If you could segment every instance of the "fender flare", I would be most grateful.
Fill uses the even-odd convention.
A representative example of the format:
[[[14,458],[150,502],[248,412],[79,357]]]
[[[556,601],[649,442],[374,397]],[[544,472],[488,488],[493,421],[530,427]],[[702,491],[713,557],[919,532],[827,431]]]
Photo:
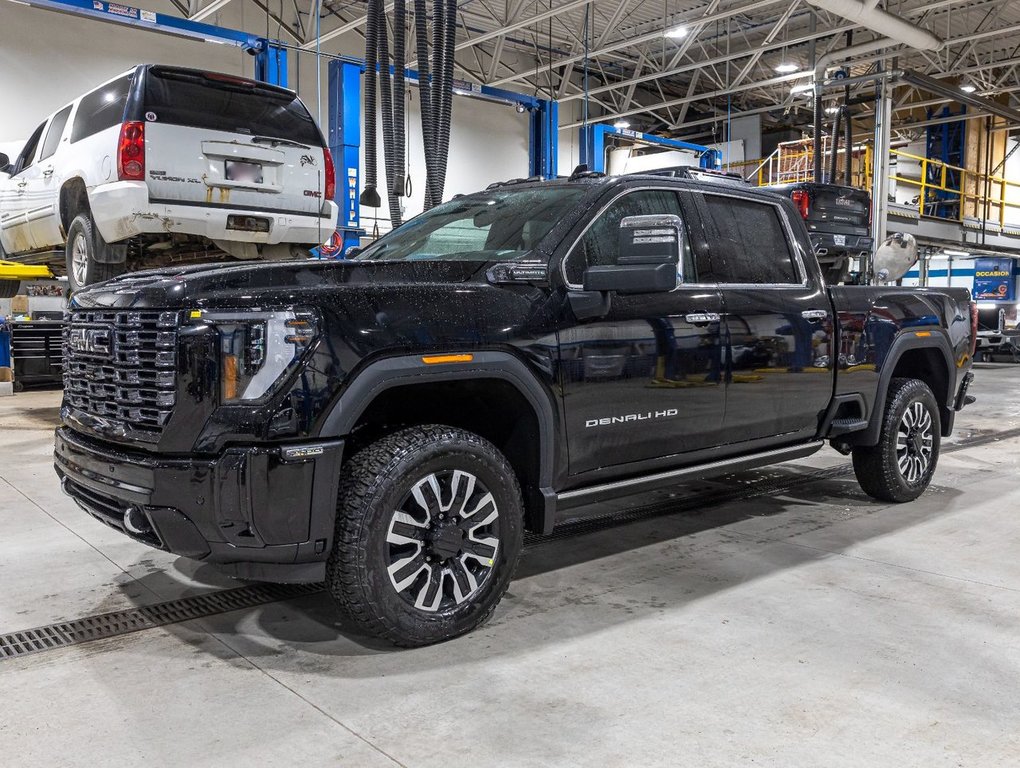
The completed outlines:
[[[533,499],[535,516],[532,520],[537,530],[549,533],[555,521],[555,493],[552,489],[555,461],[556,416],[550,394],[524,362],[510,352],[492,351],[471,352],[471,361],[432,365],[424,363],[421,354],[390,357],[377,360],[354,372],[351,381],[331,407],[319,432],[320,437],[343,437],[349,434],[361,416],[378,395],[392,388],[447,381],[462,381],[476,379],[496,379],[509,383],[522,395],[535,414],[539,432],[539,499]]]
[[[945,363],[947,387],[946,392],[933,392],[939,406],[943,431],[947,423],[951,424],[953,398],[952,394],[955,382],[952,348],[944,330],[934,328],[930,337],[918,337],[914,331],[903,332],[895,338],[883,363],[878,383],[874,408],[869,417],[868,427],[855,436],[854,445],[872,446],[878,443],[885,410],[885,404],[894,371],[904,353],[917,349],[935,349],[940,352]]]

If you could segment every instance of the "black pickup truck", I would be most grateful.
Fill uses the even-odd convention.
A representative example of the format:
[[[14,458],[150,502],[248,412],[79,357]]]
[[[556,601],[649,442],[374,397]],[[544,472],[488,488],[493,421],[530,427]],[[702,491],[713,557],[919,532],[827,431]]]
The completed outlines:
[[[66,326],[64,402],[55,441],[55,467],[65,490],[92,516],[151,546],[214,564],[246,580],[326,582],[347,622],[403,646],[436,642],[464,633],[486,619],[510,584],[526,530],[548,534],[558,522],[601,511],[596,505],[701,478],[808,456],[828,443],[852,458],[862,488],[878,499],[903,503],[923,493],[935,471],[941,437],[949,435],[972,376],[975,312],[967,290],[825,286],[802,219],[788,199],[754,189],[656,176],[607,178],[575,173],[570,179],[504,184],[447,202],[405,224],[347,261],[177,268],[125,275],[74,294]]]

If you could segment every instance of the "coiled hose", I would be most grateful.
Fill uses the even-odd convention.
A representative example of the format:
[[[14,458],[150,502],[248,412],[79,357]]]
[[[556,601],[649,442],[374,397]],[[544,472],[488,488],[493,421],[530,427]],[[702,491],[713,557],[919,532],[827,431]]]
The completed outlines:
[[[400,225],[401,221],[399,201],[393,189],[393,181],[395,174],[394,119],[394,108],[393,79],[390,74],[390,62],[388,36],[382,1],[377,1],[378,12],[376,32],[377,36],[379,60],[381,67],[381,94],[385,176],[387,197],[391,223],[394,228]]]
[[[394,0],[394,43],[393,108],[394,130],[394,161],[395,171],[390,184],[392,191],[398,198],[404,196],[406,183],[405,130],[406,99],[405,94],[406,48],[406,0]]]
[[[432,83],[430,77],[429,50],[427,32],[427,23],[426,0],[414,0],[416,50],[419,76],[419,100],[421,124],[426,171],[426,180],[424,186],[424,209],[429,211],[433,206],[429,169],[434,152],[434,120],[431,95]]]
[[[365,58],[366,64],[365,87],[365,170],[364,187],[359,199],[361,205],[376,208],[381,207],[381,199],[377,189],[377,123],[376,119],[377,99],[377,42],[376,9],[382,0],[368,0],[368,9],[366,21],[366,47]]]
[[[457,13],[457,0],[446,0],[445,21],[445,31],[443,41],[443,78],[441,96],[441,110],[437,123],[439,127],[437,140],[436,163],[436,182],[434,196],[437,203],[441,201],[444,193],[446,172],[448,163],[452,109]],[[442,6],[443,0],[436,0],[437,7]]]

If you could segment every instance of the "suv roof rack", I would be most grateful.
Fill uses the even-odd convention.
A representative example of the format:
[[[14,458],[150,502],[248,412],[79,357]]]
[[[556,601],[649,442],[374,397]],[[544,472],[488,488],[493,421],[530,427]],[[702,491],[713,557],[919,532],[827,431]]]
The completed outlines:
[[[666,168],[636,172],[627,175],[650,175],[665,176],[700,181],[707,181],[746,186],[749,184],[740,174],[689,166],[674,166]]]

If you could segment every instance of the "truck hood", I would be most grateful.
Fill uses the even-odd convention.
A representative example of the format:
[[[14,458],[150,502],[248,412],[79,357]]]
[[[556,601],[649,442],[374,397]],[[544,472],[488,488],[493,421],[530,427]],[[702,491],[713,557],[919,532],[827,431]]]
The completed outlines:
[[[76,292],[71,301],[71,308],[160,309],[260,308],[315,304],[334,292],[376,291],[381,287],[415,286],[419,290],[431,284],[454,284],[466,282],[486,266],[485,262],[442,261],[382,262],[305,260],[296,262],[249,263],[166,268],[130,273]]]

